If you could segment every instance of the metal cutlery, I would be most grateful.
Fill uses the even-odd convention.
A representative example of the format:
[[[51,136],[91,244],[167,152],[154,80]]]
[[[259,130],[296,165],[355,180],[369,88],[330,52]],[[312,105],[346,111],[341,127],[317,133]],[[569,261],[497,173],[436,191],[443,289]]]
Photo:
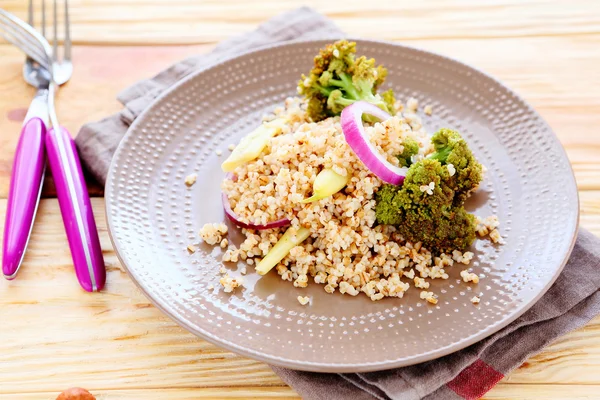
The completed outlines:
[[[17,45],[22,46],[28,55],[23,70],[24,79],[31,85],[37,88],[37,92],[29,108],[23,124],[14,159],[7,205],[7,209],[3,242],[2,265],[3,275],[8,279],[14,279],[21,265],[30,236],[39,202],[45,169],[45,146],[46,126],[48,118],[48,96],[51,77],[48,71],[50,60],[45,51],[50,51],[50,47],[42,48],[36,41],[41,38],[37,32],[23,23],[12,15],[0,10],[0,25],[3,29],[3,37]],[[30,24],[33,25],[33,14],[30,8],[29,16]]]
[[[9,32],[10,41],[19,44],[28,55],[24,69],[25,80],[41,76],[51,77],[46,83],[40,80],[36,81],[43,92],[38,91],[37,103],[46,107],[43,112],[53,128],[44,133],[45,123],[40,123],[42,131],[35,139],[44,141],[49,164],[55,183],[59,203],[77,277],[82,287],[88,291],[98,291],[104,286],[106,275],[102,254],[89,196],[75,144],[67,130],[59,125],[54,106],[55,94],[59,86],[68,81],[72,74],[70,28],[67,0],[65,0],[63,9],[64,27],[63,56],[59,58],[58,23],[59,4],[54,0],[52,11],[52,28],[54,34],[52,50],[45,38],[31,31],[24,22],[12,16],[3,19],[10,28],[4,32]],[[35,212],[30,218],[29,213],[22,217],[17,210],[20,198],[32,198],[31,192],[37,187],[39,200],[39,186],[35,186],[33,180],[24,179],[22,183],[13,177],[15,183],[11,185],[11,196],[16,207],[7,208],[7,223],[5,227],[5,245],[7,237],[16,238],[15,242],[19,244],[23,242],[22,238],[26,229],[28,238]],[[29,157],[15,157],[14,173],[25,170],[22,174],[37,177],[37,168],[34,172],[22,167],[30,162]],[[5,277],[13,279],[22,259],[22,253],[14,272],[14,260],[3,261],[3,270]],[[42,4],[42,33],[45,37],[46,23],[45,0]],[[29,23],[33,26],[33,0],[29,2]],[[28,142],[24,141],[23,146],[19,145],[18,152],[29,153]],[[13,217],[15,211],[19,218]]]

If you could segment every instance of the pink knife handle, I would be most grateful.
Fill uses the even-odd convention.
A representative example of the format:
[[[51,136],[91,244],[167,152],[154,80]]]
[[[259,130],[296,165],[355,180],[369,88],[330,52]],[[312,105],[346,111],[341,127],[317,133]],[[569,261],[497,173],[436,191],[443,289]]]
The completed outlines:
[[[48,156],[48,160],[57,191],[57,195],[77,277],[82,287],[88,292],[101,290],[105,283],[106,277],[105,267],[96,226],[90,200],[75,143],[66,129],[54,127],[46,134],[46,149]]]
[[[46,133],[45,123],[39,118],[32,118],[23,126],[14,158],[4,229],[2,264],[3,275],[9,280],[14,279],[21,264],[30,235],[39,201],[45,168],[45,160],[44,141]]]

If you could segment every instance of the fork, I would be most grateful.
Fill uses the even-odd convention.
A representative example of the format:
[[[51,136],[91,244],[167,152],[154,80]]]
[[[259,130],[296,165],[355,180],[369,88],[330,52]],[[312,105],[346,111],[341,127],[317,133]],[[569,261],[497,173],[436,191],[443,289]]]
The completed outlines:
[[[45,134],[45,146],[51,171],[54,178],[59,203],[77,277],[82,287],[87,291],[98,291],[104,286],[106,276],[103,258],[90,200],[75,143],[66,129],[59,124],[54,105],[55,91],[70,79],[73,69],[71,58],[70,24],[68,10],[68,0],[64,0],[64,28],[63,57],[59,58],[58,43],[58,7],[57,0],[53,0],[53,31],[54,35],[52,51],[49,50],[49,45],[46,39],[25,29],[26,34],[17,35],[25,46],[24,50],[32,57],[26,61],[24,73],[33,72],[37,68],[41,71],[49,72],[51,78],[47,88],[47,110],[52,128]],[[42,33],[45,37],[46,23],[45,0],[42,0]],[[29,21],[33,26],[33,0],[29,1]],[[10,19],[18,25],[25,25],[14,17]],[[37,66],[32,61],[39,61]],[[16,27],[12,32],[17,32]]]
[[[50,85],[48,103],[50,119],[53,128],[48,131],[45,141],[49,167],[52,173],[57,191],[57,196],[70,248],[76,274],[80,284],[86,291],[98,291],[104,286],[106,277],[105,267],[90,199],[82,170],[81,164],[75,143],[68,131],[58,123],[54,105],[55,93],[59,86],[67,82],[72,74],[70,24],[68,5],[68,0],[64,0],[64,35],[62,60],[59,56],[58,35],[58,11],[57,0],[53,0],[53,33],[52,72],[53,80]],[[44,1],[42,1],[42,15],[45,15]]]
[[[50,60],[46,53],[50,51],[49,45],[45,48],[35,44],[41,38],[37,32],[12,15],[0,9],[0,25],[3,37],[9,41],[22,47],[28,55],[23,69],[24,79],[31,85],[37,88],[36,94],[29,108],[23,124],[14,159],[7,205],[2,254],[2,271],[4,276],[10,280],[15,278],[23,260],[35,217],[39,202],[45,169],[45,140],[48,115],[47,103],[51,77],[48,71]],[[29,24],[33,26],[33,10],[29,9]]]

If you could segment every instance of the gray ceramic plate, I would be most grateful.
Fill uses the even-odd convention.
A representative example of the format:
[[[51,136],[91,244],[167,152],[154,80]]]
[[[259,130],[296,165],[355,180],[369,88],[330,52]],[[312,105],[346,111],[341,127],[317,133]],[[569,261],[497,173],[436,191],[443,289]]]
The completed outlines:
[[[440,297],[436,307],[418,299],[418,290],[412,289],[405,298],[372,302],[365,296],[327,295],[322,286],[312,283],[308,289],[297,289],[274,273],[260,279],[249,266],[244,290],[230,295],[219,289],[220,250],[202,245],[199,252],[189,255],[185,246],[199,241],[197,232],[204,223],[224,221],[219,187],[224,175],[220,169],[230,143],[235,143],[260,122],[261,115],[295,93],[300,74],[310,69],[313,57],[326,41],[298,42],[266,48],[231,59],[191,76],[161,96],[131,127],[114,156],[106,188],[106,206],[109,229],[117,254],[131,276],[156,306],[192,333],[232,351],[273,364],[305,370],[335,372],[377,370],[413,364],[439,357],[467,346],[499,330],[522,314],[548,289],[563,268],[574,242],[578,221],[578,196],[571,167],[557,138],[538,114],[516,94],[486,74],[448,58],[394,44],[359,40],[358,52],[375,58],[390,70],[386,85],[393,88],[401,101],[413,95],[423,104],[433,104],[434,116],[423,118],[430,132],[440,127],[453,127],[465,135],[477,156],[490,170],[482,187],[469,206],[478,215],[498,214],[506,244],[498,247],[482,240],[473,245],[476,258],[472,269],[482,277],[478,286],[459,283],[460,265],[450,269],[451,279],[431,284]],[[191,189],[184,186],[184,176],[198,172],[198,181]],[[295,297],[306,294],[313,298],[311,306],[301,306]],[[480,295],[482,301],[477,307],[469,301],[474,294]],[[221,149],[225,155],[217,157],[216,150]]]

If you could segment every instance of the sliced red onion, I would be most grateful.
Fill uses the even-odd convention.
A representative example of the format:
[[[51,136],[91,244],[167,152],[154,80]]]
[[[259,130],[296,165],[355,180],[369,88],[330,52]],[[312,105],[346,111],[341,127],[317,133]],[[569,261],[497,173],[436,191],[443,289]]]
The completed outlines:
[[[362,115],[366,114],[374,116],[382,120],[386,120],[391,117],[389,114],[373,104],[363,101],[359,101],[344,108],[341,114],[341,124],[344,135],[347,142],[357,156],[367,168],[383,181],[390,184],[399,185],[403,183],[408,168],[395,166],[386,160],[384,156],[376,149],[370,141],[363,126]]]
[[[222,201],[224,210],[226,215],[233,223],[242,228],[249,229],[259,230],[263,230],[277,228],[289,225],[291,222],[288,218],[275,221],[262,225],[247,223],[242,222],[239,217],[232,209],[228,198],[226,194],[222,191]],[[226,178],[233,181],[237,181],[237,176],[233,174],[227,174]]]

